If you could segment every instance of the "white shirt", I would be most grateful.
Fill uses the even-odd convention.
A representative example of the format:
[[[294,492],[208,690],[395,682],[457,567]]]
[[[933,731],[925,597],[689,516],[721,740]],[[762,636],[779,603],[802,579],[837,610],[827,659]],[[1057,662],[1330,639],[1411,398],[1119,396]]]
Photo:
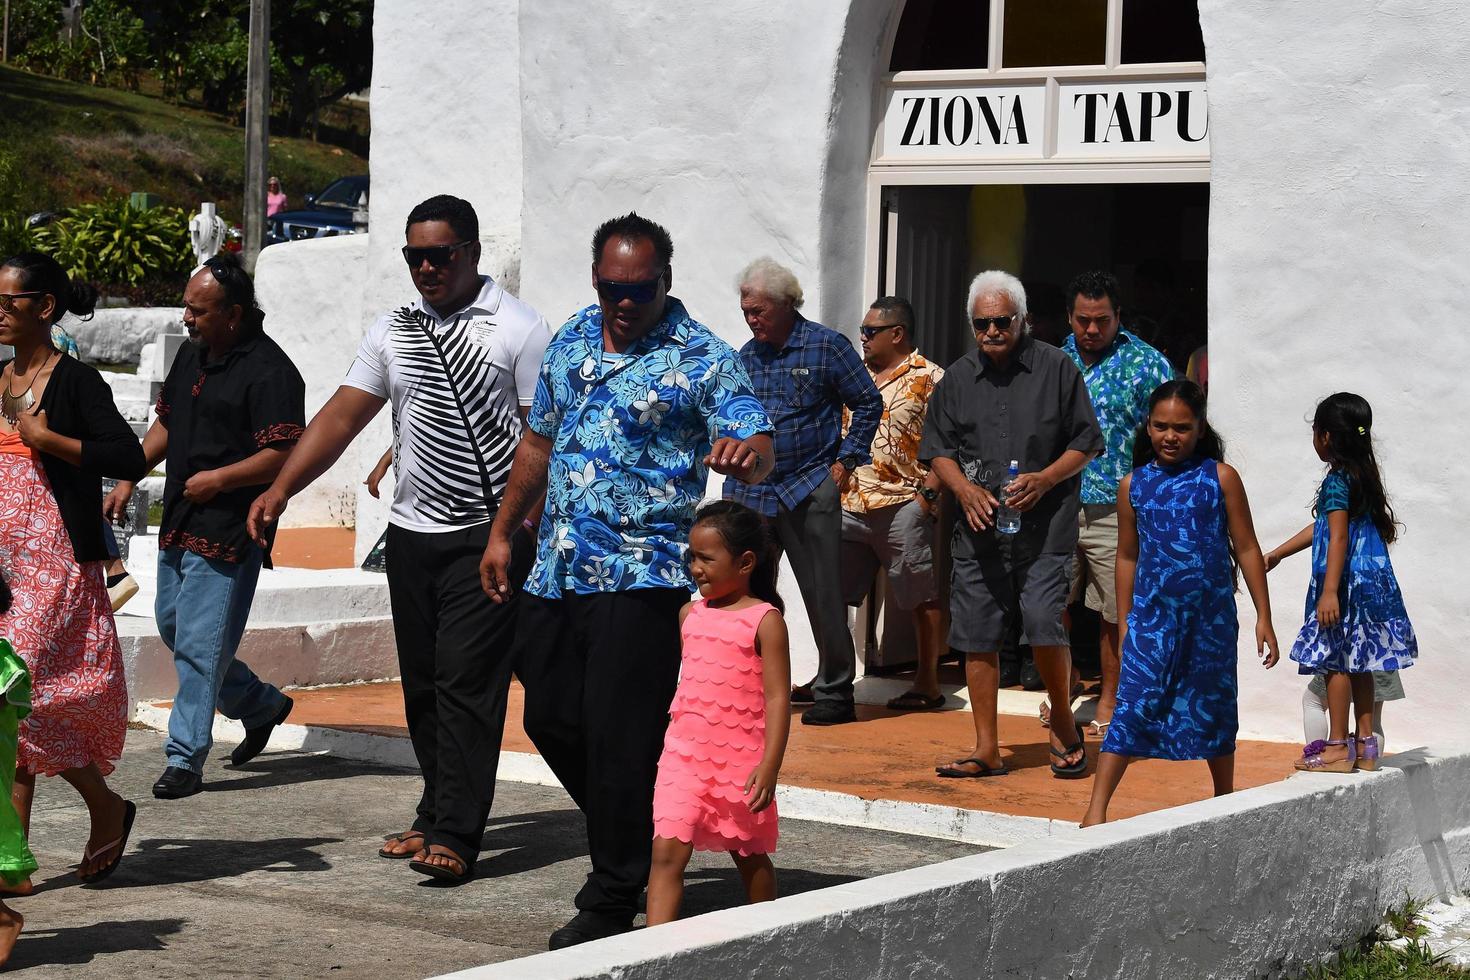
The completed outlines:
[[[441,532],[490,522],[503,494],[522,427],[517,406],[530,406],[551,332],[546,319],[484,275],[481,290],[467,307],[443,319],[421,300],[381,316],[366,333],[344,383],[391,401],[394,436],[393,454],[396,486],[389,520],[410,531]]]

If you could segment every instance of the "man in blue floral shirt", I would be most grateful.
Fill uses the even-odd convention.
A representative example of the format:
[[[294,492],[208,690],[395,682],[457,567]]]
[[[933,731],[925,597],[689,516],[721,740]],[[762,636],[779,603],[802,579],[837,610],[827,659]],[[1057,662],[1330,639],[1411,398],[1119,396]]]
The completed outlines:
[[[539,527],[537,559],[522,596],[517,673],[525,689],[524,728],[586,818],[592,871],[576,899],[578,914],[549,939],[552,950],[630,930],[650,868],[654,779],[681,662],[679,611],[693,590],[684,557],[696,505],[705,492],[708,469],[753,484],[772,467],[771,425],[734,350],[689,316],[681,301],[670,297],[672,244],[666,229],[634,213],[604,223],[593,236],[593,284],[600,301],[577,314],[553,337],[481,568],[484,589],[496,600],[508,598],[511,538],[544,492],[547,504]]]
[[[1174,377],[1168,358],[1130,332],[1121,329],[1118,281],[1109,273],[1093,271],[1078,275],[1068,287],[1068,313],[1072,334],[1062,347],[1082,371],[1104,439],[1105,451],[1092,459],[1083,472],[1078,547],[1073,569],[1072,602],[1085,596],[1086,605],[1101,614],[1100,654],[1103,688],[1089,733],[1101,738],[1110,722],[1115,705],[1120,666],[1115,579],[1117,539],[1117,486],[1131,470],[1135,435],[1147,416],[1148,400],[1155,388]]]

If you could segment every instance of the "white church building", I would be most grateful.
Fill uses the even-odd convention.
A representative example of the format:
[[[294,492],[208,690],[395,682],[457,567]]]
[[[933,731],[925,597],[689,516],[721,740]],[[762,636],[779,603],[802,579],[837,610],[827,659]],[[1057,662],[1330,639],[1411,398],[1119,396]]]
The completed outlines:
[[[1391,706],[1385,724],[1396,746],[1432,744],[1464,728],[1470,523],[1457,498],[1470,484],[1470,457],[1460,443],[1470,406],[1458,372],[1470,365],[1470,340],[1458,319],[1470,298],[1470,22],[1454,0],[792,0],[603,0],[375,0],[370,234],[272,247],[261,254],[258,274],[271,328],[308,377],[308,412],[320,407],[344,375],[363,330],[379,312],[415,296],[399,253],[407,211],[432,193],[456,193],[478,208],[488,271],[557,324],[591,300],[589,239],[601,220],[633,209],[668,226],[674,240],[673,291],[697,318],[738,347],[747,337],[732,278],[749,259],[768,254],[795,270],[807,292],[806,314],[853,337],[869,302],[886,292],[908,296],[917,307],[919,349],[946,364],[973,343],[963,307],[968,278],[983,268],[1008,268],[1027,284],[1039,331],[1059,328],[1064,283],[1083,269],[1108,268],[1123,281],[1125,310],[1172,330],[1181,357],[1208,342],[1212,417],[1245,481],[1266,548],[1303,526],[1322,471],[1311,445],[1309,418],[1319,398],[1344,388],[1362,394],[1375,406],[1375,435],[1389,491],[1407,530],[1393,554],[1423,658],[1404,678],[1409,700]],[[288,511],[289,524],[356,524],[359,559],[381,531],[387,509],[359,486],[388,441],[385,414],[334,470]],[[1242,602],[1241,735],[1298,740],[1302,684],[1288,662],[1267,673],[1256,664],[1248,603]],[[1309,567],[1299,558],[1271,575],[1277,632],[1288,645],[1301,619]],[[816,655],[796,609],[796,675]]]

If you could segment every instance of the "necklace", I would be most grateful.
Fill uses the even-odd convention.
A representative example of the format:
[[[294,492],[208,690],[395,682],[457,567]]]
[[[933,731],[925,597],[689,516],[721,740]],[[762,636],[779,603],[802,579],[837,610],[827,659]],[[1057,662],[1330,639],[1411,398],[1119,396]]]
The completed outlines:
[[[49,351],[42,363],[33,373],[30,381],[22,392],[18,394],[13,393],[10,386],[15,376],[13,361],[11,367],[11,378],[6,380],[3,396],[0,396],[0,414],[13,427],[17,426],[19,416],[29,410],[36,403],[32,390],[36,381],[50,359]]]

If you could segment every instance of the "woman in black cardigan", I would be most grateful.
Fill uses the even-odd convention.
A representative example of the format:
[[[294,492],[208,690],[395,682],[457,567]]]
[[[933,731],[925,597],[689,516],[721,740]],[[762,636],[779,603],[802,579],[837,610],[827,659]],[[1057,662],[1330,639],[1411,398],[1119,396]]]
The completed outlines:
[[[90,314],[97,294],[88,285],[73,285],[56,261],[38,253],[23,253],[0,264],[0,342],[15,348],[15,358],[0,367],[0,561],[13,594],[12,608],[0,618],[0,631],[25,661],[32,677],[33,711],[20,727],[14,798],[23,825],[27,830],[36,775],[60,775],[82,795],[91,815],[91,833],[78,874],[85,883],[110,875],[121,858],[136,809],[107,786],[105,779],[122,753],[129,710],[121,653],[105,584],[100,477],[137,480],[146,467],[140,444],[115,407],[109,387],[96,370],[53,349],[49,329],[66,312]]]

